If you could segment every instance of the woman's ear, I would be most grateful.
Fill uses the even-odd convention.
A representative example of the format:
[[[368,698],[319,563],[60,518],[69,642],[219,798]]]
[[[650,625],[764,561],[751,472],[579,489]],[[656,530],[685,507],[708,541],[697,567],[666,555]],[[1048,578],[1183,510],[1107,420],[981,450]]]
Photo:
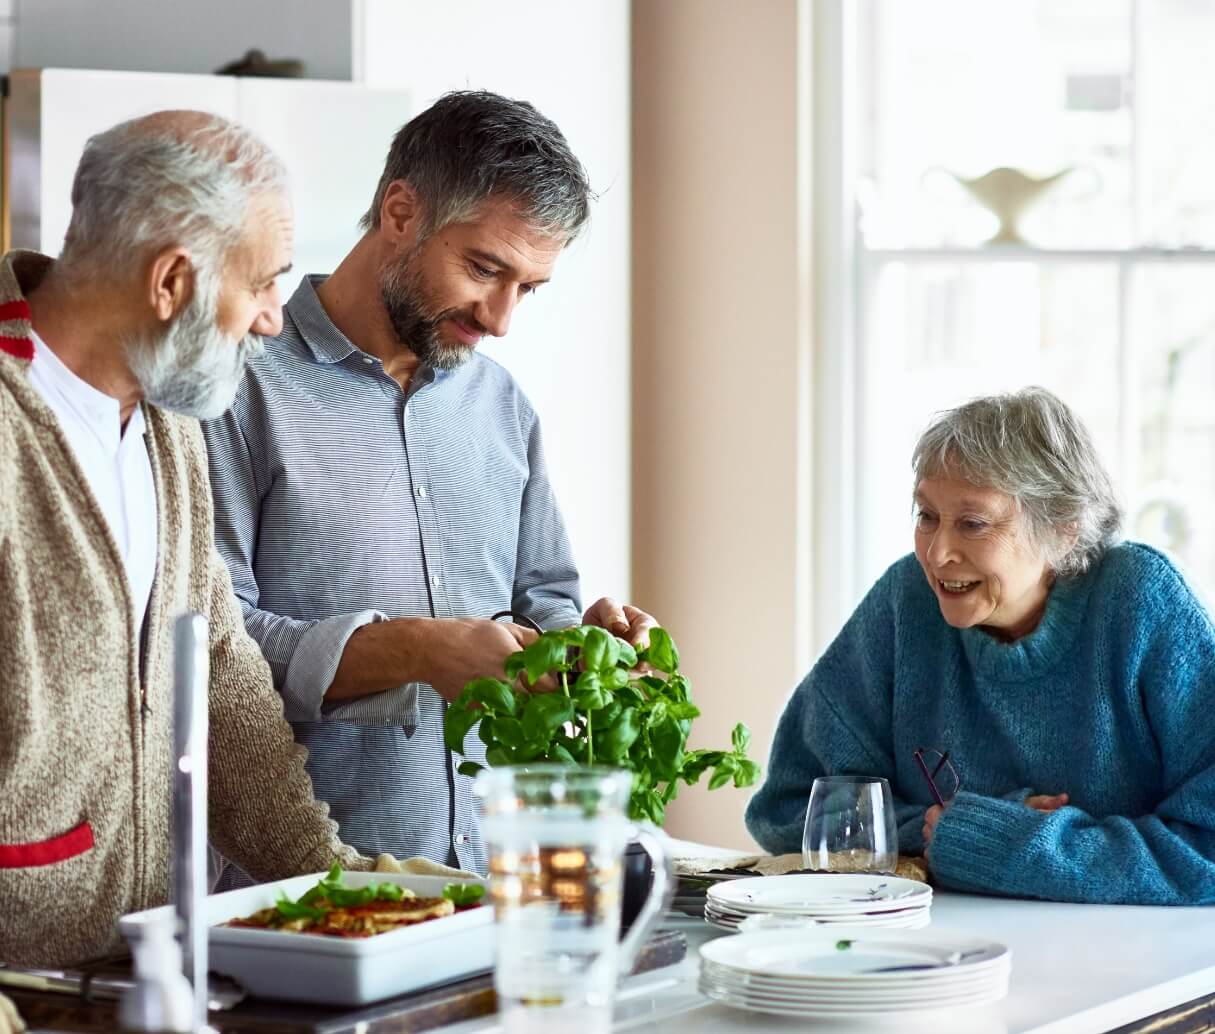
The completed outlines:
[[[175,246],[164,249],[153,258],[149,266],[146,284],[147,297],[158,320],[163,323],[168,322],[178,315],[190,301],[195,287],[195,270],[188,251],[184,247]]]

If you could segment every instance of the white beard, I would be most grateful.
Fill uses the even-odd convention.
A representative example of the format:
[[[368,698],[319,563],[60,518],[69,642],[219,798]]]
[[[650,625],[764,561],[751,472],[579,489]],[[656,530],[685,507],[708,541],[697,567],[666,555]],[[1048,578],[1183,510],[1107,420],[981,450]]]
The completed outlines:
[[[265,345],[260,335],[248,334],[236,342],[217,327],[215,292],[196,291],[195,296],[178,317],[159,336],[141,336],[129,340],[126,345],[127,360],[133,374],[141,387],[144,399],[161,408],[201,419],[217,418],[231,405],[248,360],[261,353]]]

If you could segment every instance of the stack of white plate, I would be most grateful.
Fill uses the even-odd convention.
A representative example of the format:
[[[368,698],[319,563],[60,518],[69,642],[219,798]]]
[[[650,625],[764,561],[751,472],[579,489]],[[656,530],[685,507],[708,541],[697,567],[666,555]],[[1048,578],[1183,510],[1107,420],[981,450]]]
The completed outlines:
[[[1007,995],[1011,961],[1008,947],[976,936],[941,930],[880,930],[843,926],[827,929],[779,931],[718,939],[701,946],[700,992],[727,1005],[760,1012],[817,1019],[890,1020],[893,1014],[915,1015],[995,1003]]]
[[[740,879],[717,884],[709,888],[705,900],[704,915],[707,922],[719,928],[734,930],[748,917],[767,914],[800,919],[820,924],[844,924],[861,926],[917,929],[928,925],[933,890],[926,884],[897,877],[862,874],[791,874],[787,875]]]

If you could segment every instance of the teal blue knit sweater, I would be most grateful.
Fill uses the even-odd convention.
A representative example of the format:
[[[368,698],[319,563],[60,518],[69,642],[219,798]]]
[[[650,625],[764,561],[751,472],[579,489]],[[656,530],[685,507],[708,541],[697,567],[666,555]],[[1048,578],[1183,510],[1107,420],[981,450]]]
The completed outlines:
[[[978,630],[948,627],[914,555],[903,558],[887,570],[792,696],[778,724],[765,782],[749,804],[746,824],[756,840],[773,853],[799,851],[808,793],[816,775],[843,773],[874,774],[889,778],[894,792],[902,853],[921,852],[923,812],[933,801],[911,755],[917,746],[951,751],[963,788],[938,823],[930,847],[931,868],[942,884],[956,889],[1079,902],[1170,904],[1215,904],[1215,625],[1170,561],[1148,546],[1126,543],[1113,547],[1085,576],[1057,581],[1038,629],[1011,645]],[[1048,815],[1021,803],[1028,793],[1069,793],[1070,805]]]

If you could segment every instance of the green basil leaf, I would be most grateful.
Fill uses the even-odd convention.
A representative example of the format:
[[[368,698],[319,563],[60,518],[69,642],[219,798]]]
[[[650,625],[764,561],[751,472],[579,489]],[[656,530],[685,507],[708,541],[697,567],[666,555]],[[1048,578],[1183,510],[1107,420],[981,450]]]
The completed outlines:
[[[643,652],[644,658],[654,668],[668,674],[673,674],[678,670],[679,662],[678,652],[672,639],[665,629],[656,626],[649,631],[649,644]]]
[[[666,721],[669,715],[669,710],[667,702],[662,699],[658,699],[654,703],[647,716],[646,721],[647,728],[652,728]]]
[[[374,885],[374,900],[401,901],[404,897],[404,893],[403,888],[396,884],[390,883],[382,883]]]
[[[484,745],[488,747],[494,746],[496,742],[494,731],[497,720],[492,717],[486,717],[481,720],[478,730],[478,736]]]
[[[529,741],[523,725],[520,719],[509,717],[494,718],[493,725],[494,740],[515,751],[523,746]],[[491,741],[486,741],[488,745],[492,745]]]
[[[653,756],[650,761],[651,767],[661,778],[676,779],[684,765],[684,747],[686,740],[686,732],[675,722],[667,717],[649,730],[649,736],[653,751]]]
[[[636,667],[638,662],[638,657],[637,652],[634,646],[626,641],[620,640],[619,651],[619,656],[615,663],[624,665],[628,669],[632,669]]]
[[[719,765],[715,770],[713,775],[710,780],[708,786],[710,790],[717,789],[724,785],[732,779],[733,771],[726,769],[723,765]]]
[[[760,774],[760,765],[748,759],[740,759],[734,777],[734,787],[739,788],[753,785]]]
[[[307,905],[292,901],[283,894],[275,903],[276,912],[283,918],[288,920],[305,919],[316,921],[322,921],[326,914],[324,910]]]
[[[602,746],[600,752],[605,759],[616,762],[620,761],[639,736],[641,729],[636,710],[627,706],[602,737],[596,737],[596,747]]]
[[[534,685],[547,673],[554,670],[568,670],[567,657],[567,645],[559,635],[545,635],[539,637],[523,651],[526,672],[530,684]]]
[[[492,746],[487,749],[486,754],[486,760],[491,767],[501,767],[511,764],[511,758],[508,752],[504,748],[497,746]]]
[[[605,672],[603,680],[606,687],[613,691],[621,689],[628,685],[629,679],[628,672],[622,668],[614,667]]]
[[[442,896],[451,901],[456,907],[467,907],[480,901],[485,893],[485,886],[478,884],[462,884],[452,883],[446,885],[442,892]]]
[[[747,749],[751,740],[751,734],[746,725],[742,723],[737,723],[732,732],[732,744],[734,753],[738,755],[745,755]]]
[[[593,671],[597,672],[613,664],[615,660],[609,660],[609,643],[614,641],[614,637],[601,627],[587,626],[581,657],[583,667],[587,671]]]
[[[549,742],[556,731],[564,725],[574,719],[575,711],[573,701],[559,692],[533,695],[529,698],[523,712],[523,725],[529,741]]]
[[[479,772],[483,770],[483,766],[476,762],[468,760],[465,760],[458,766],[457,771],[459,774],[470,777],[475,777]]]
[[[510,655],[504,662],[504,670],[506,677],[513,682],[526,668],[526,662],[523,651],[521,650]]]
[[[493,678],[478,678],[465,685],[464,692],[488,710],[511,715],[515,713],[516,703],[514,694],[506,683]]]
[[[470,710],[464,707],[458,701],[448,706],[443,721],[445,747],[454,753],[463,754],[464,750],[465,739],[468,733],[480,718],[480,712]]]
[[[577,761],[566,747],[559,743],[555,743],[550,746],[546,759],[549,763],[554,763],[572,765],[577,764]]]
[[[689,721],[697,717],[701,714],[700,709],[693,704],[684,702],[682,703],[673,703],[669,705],[669,712],[672,717],[678,720],[685,720]]]

